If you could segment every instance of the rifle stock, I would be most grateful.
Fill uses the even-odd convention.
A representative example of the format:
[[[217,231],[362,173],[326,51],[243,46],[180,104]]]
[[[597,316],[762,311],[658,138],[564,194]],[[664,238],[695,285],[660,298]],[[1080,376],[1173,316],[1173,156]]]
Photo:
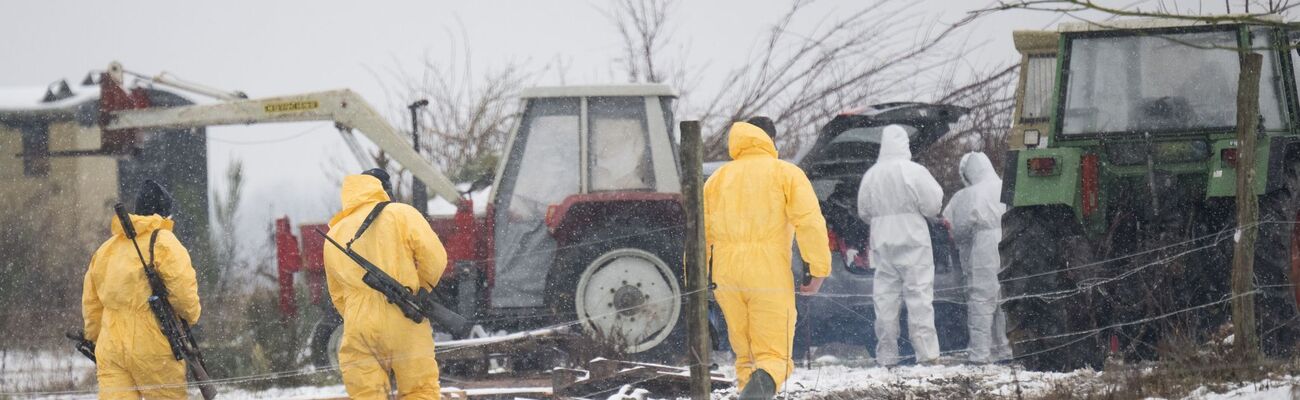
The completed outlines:
[[[187,360],[187,364],[193,375],[200,391],[205,400],[213,400],[216,396],[216,392],[215,387],[210,384],[210,377],[207,372],[204,358],[195,338],[188,323],[183,320],[180,320],[181,327],[189,344],[188,351],[186,355]]]
[[[75,349],[93,362],[97,363],[95,355],[95,343],[88,340],[84,337],[84,331],[78,330],[65,332],[65,337],[75,342]]]

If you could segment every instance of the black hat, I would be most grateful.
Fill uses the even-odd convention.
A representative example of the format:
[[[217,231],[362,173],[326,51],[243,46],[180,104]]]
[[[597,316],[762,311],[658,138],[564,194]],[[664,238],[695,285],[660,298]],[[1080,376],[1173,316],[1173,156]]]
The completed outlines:
[[[746,122],[760,128],[767,133],[769,137],[775,141],[777,133],[776,127],[773,120],[771,118],[764,116],[756,116],[748,119]]]
[[[384,191],[389,194],[390,198],[392,195],[392,191],[390,181],[390,176],[386,170],[379,168],[373,168],[363,172],[362,175],[366,175],[374,177],[380,181]]]
[[[134,214],[145,216],[156,214],[166,217],[171,215],[172,202],[172,198],[169,192],[158,183],[152,180],[145,180],[137,196],[135,203],[135,210]]]

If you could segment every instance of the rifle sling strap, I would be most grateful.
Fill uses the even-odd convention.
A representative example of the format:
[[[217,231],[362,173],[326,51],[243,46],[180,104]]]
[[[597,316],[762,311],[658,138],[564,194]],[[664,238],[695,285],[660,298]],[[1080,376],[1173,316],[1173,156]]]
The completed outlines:
[[[713,290],[717,288],[716,284],[713,277],[713,258],[714,254],[712,245],[711,247],[710,245],[708,258],[707,263],[707,269],[708,289]]]
[[[358,228],[352,239],[347,242],[346,247],[350,249],[353,242],[360,238],[361,236],[369,227],[379,215],[386,206],[392,202],[378,202],[366,217]]]
[[[154,250],[158,235],[160,230],[156,228],[151,234],[148,248],[150,256],[148,264],[151,266],[155,266],[155,254]]]

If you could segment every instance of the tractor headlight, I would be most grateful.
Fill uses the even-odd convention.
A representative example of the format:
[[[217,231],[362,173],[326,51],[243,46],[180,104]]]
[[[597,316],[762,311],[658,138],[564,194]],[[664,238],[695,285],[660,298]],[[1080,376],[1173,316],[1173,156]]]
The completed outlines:
[[[1035,129],[1031,129],[1029,130],[1025,130],[1023,134],[1023,142],[1026,147],[1036,147],[1040,144],[1041,138],[1041,132]]]

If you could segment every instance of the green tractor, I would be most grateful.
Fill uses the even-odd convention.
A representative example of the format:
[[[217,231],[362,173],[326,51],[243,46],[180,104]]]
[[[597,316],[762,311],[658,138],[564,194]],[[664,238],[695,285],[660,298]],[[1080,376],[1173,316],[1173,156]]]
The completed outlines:
[[[1057,31],[1016,31],[1013,40],[1022,57],[1009,150],[1003,169],[1003,202],[1010,206],[1003,219],[1002,282],[1008,333],[1018,362],[1032,369],[1065,369],[1100,365],[1109,354],[1131,360],[1156,358],[1165,349],[1202,344],[1231,319],[1230,279],[1235,230],[1236,174],[1245,169],[1254,169],[1260,222],[1254,260],[1257,326],[1266,355],[1290,355],[1297,343],[1296,293],[1292,282],[1298,263],[1296,227],[1300,182],[1300,101],[1297,97],[1297,53],[1294,45],[1300,29],[1276,20],[1219,24],[1151,19],[1111,22],[1062,24]],[[1263,55],[1259,92],[1257,156],[1255,165],[1239,165],[1235,131],[1239,52],[1245,48]]]

